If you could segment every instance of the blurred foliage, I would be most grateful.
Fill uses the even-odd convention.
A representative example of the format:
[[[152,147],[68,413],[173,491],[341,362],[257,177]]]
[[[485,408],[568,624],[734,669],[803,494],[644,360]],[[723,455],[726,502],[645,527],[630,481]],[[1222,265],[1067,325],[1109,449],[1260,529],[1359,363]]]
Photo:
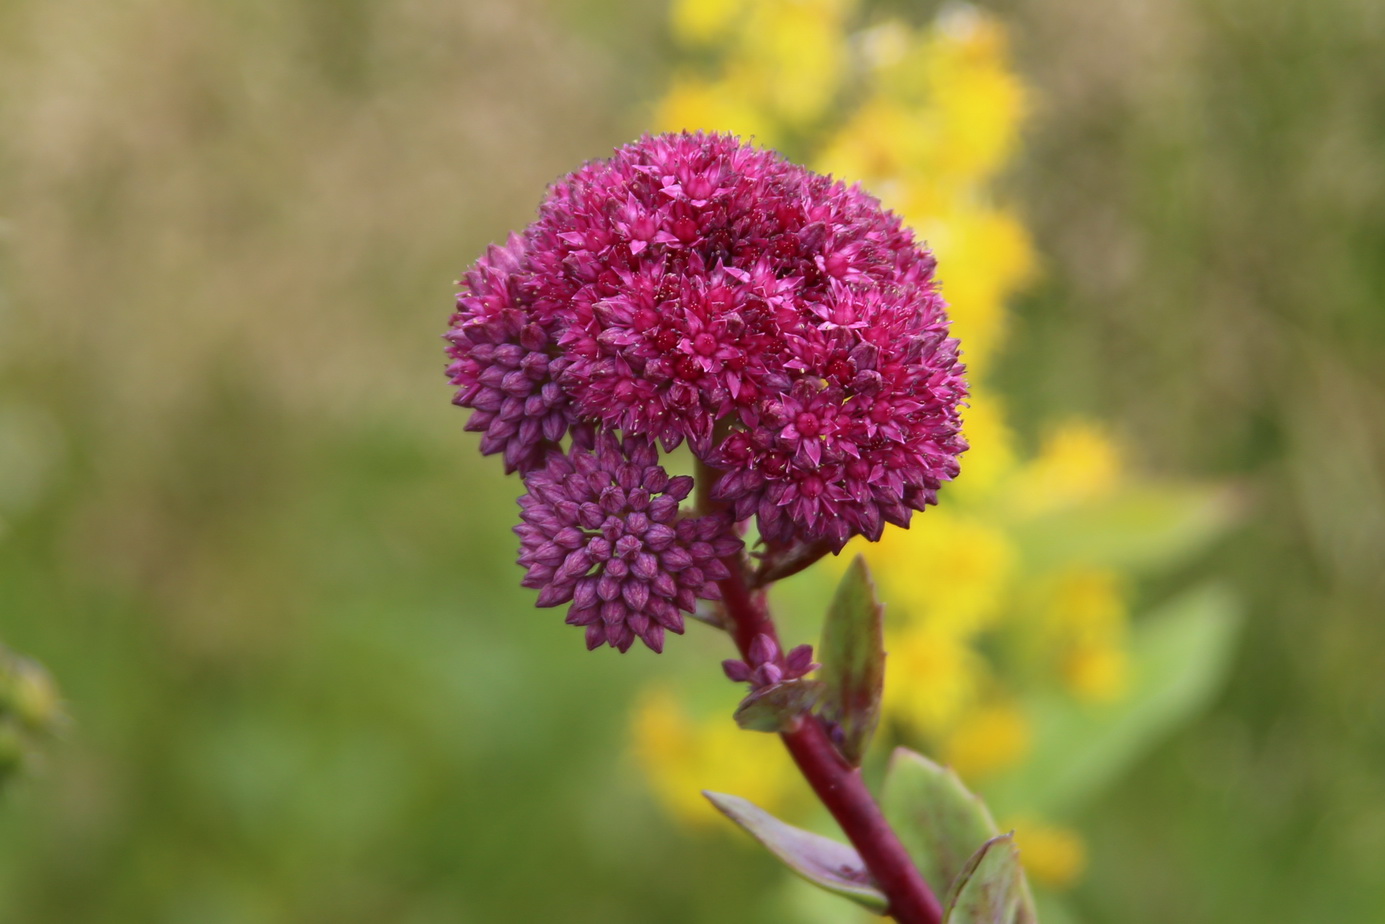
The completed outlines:
[[[440,341],[455,279],[488,242],[529,221],[544,182],[652,127],[636,112],[673,79],[662,5],[610,0],[277,0],[5,0],[0,11],[0,639],[50,669],[71,720],[0,799],[0,920],[21,922],[684,921],[840,920],[766,860],[726,837],[693,838],[665,818],[622,753],[631,704],[657,712],[652,677],[672,685],[727,654],[721,640],[695,627],[660,659],[587,655],[519,590],[509,535],[516,487],[479,459],[447,394]],[[1249,619],[1227,691],[1208,715],[1129,768],[1071,820],[1085,834],[1088,874],[1067,897],[1086,922],[1374,921],[1385,902],[1385,720],[1377,660],[1385,645],[1385,468],[1385,172],[1385,10],[1372,0],[1001,3],[1032,111],[1021,166],[995,193],[1019,203],[1043,263],[982,371],[1023,447],[1041,447],[1055,414],[1119,423],[1109,441],[1154,470],[1234,478],[1245,487],[1251,525],[1211,554],[1119,591],[1151,617],[1198,576],[1223,575],[1245,599]],[[723,682],[702,696],[740,754],[755,740],[728,721],[737,690]],[[933,5],[878,0],[862,22],[927,21]],[[1036,512],[1028,549],[1057,555]],[[1118,516],[1153,517],[1157,508],[1136,499]],[[802,114],[802,137],[835,109]],[[1127,547],[1111,567],[1123,570],[1146,551]],[[688,789],[714,782],[690,766]],[[750,787],[718,784],[769,807]]]

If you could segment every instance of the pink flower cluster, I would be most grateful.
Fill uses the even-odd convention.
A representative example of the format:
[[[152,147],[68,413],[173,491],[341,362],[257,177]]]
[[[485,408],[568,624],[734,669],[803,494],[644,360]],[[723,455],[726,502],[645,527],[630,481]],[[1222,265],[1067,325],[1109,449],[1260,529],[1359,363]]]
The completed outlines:
[[[564,453],[569,433],[589,430],[641,438],[668,451],[683,443],[717,475],[710,494],[737,522],[755,518],[761,538],[772,549],[804,543],[839,549],[855,534],[878,539],[886,522],[907,526],[912,512],[935,502],[939,485],[955,476],[965,443],[958,430],[958,406],[967,391],[934,276],[935,258],[871,196],[728,136],[699,134],[648,136],[570,174],[552,186],[535,222],[503,246],[492,247],[466,275],[448,336],[456,404],[473,409],[467,428],[482,432],[482,452],[503,454],[507,469],[528,476]]]

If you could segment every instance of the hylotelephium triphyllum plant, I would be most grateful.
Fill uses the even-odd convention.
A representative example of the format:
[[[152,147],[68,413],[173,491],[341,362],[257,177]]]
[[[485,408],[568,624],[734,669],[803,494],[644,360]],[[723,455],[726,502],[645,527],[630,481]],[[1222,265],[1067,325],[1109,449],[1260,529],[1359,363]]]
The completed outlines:
[[[751,687],[735,718],[745,728],[778,733],[803,774],[846,835],[851,846],[791,827],[732,795],[707,796],[806,879],[905,923],[1032,922],[1033,913],[1014,845],[951,773],[906,750],[897,752],[880,802],[867,790],[858,767],[878,717],[884,663],[880,610],[862,563],[849,570],[829,610],[816,664],[811,646],[783,649],[765,598],[767,584],[803,569],[857,535],[876,541],[887,523],[905,527],[960,470],[959,405],[968,393],[930,251],[871,196],[726,135],[688,133],[645,137],[553,184],[533,225],[486,253],[466,275],[449,331],[450,377],[485,454],[498,454],[523,480],[519,560],[542,608],[568,604],[567,623],[584,628],[587,646],[628,650],[637,639],[657,653],[704,599],[703,616],[731,636],[742,657],[722,664],[728,677]],[[696,475],[669,476],[659,458],[683,444],[693,453]],[[743,537],[753,525],[758,537],[748,552]]]

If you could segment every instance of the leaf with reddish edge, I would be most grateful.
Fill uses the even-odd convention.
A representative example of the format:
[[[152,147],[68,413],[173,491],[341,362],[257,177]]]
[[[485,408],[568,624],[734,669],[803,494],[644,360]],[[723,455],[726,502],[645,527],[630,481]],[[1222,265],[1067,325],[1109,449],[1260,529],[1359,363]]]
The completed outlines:
[[[950,901],[944,904],[949,910],[983,861],[982,873],[989,877],[993,866],[1002,866],[1001,855],[1013,855],[1017,912],[1008,917],[966,916],[947,918],[957,924],[971,924],[975,921],[1001,921],[1005,924],[1031,924],[1036,920],[1032,900],[1010,833],[999,838],[996,823],[980,797],[970,792],[952,770],[906,748],[896,748],[890,762],[879,806],[925,880],[938,889],[946,889]],[[977,895],[984,889],[994,890],[992,878],[982,878],[965,897],[969,907],[979,907]],[[991,848],[999,851],[994,858],[985,859]],[[1006,849],[992,848],[1000,841],[1006,842]]]
[[[794,679],[766,686],[749,694],[741,703],[734,714],[735,721],[742,729],[775,733],[790,730],[798,719],[812,710],[822,695],[822,683],[816,680]]]
[[[979,847],[998,834],[997,826],[981,799],[968,791],[954,772],[904,748],[897,748],[891,758],[880,800],[881,808],[925,880],[942,894],[955,882]]]
[[[825,890],[852,900],[877,913],[883,913],[888,905],[888,899],[873,883],[857,851],[849,845],[788,825],[746,800],[735,796],[704,791],[704,795],[721,811],[761,843],[798,875]]]
[[[1036,924],[1037,920],[1019,860],[1019,852],[1010,833],[990,839],[970,858],[952,886],[946,903],[943,924]]]
[[[841,753],[852,765],[859,766],[878,723],[884,678],[883,607],[876,599],[874,586],[863,558],[857,555],[840,582],[824,623],[821,645],[817,654],[822,666],[818,675],[826,687],[820,709],[821,717],[839,730],[836,742]]]

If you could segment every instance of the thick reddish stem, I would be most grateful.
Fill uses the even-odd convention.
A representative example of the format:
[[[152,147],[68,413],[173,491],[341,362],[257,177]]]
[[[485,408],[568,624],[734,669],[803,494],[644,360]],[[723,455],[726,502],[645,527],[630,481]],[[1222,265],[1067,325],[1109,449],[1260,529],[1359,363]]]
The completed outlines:
[[[859,770],[845,761],[830,740],[823,724],[817,716],[805,715],[794,729],[780,735],[806,780],[854,846],[876,884],[889,900],[888,914],[902,924],[940,924],[943,915],[939,901],[917,869],[865,785]],[[763,589],[750,589],[744,556],[738,554],[724,559],[731,576],[719,583],[728,623],[725,627],[745,660],[750,663],[750,646],[757,636],[766,635],[782,650]],[[697,505],[704,514],[721,508],[711,497],[718,473],[698,460],[696,477]]]
[[[902,924],[940,924],[942,913],[940,903],[918,871],[864,783],[859,769],[848,764],[833,746],[820,719],[805,715],[796,728],[780,736],[809,784],[856,849],[875,882],[889,900],[888,913]],[[751,642],[760,634],[779,640],[762,591],[752,591],[747,587],[743,561],[737,556],[726,561],[732,575],[720,583],[729,623],[727,627],[743,657],[749,662]]]
[[[807,780],[858,852],[876,884],[889,900],[888,913],[902,924],[938,924],[943,917],[940,903],[917,869],[862,780],[860,770],[847,764],[832,745],[820,720],[810,715],[793,731],[780,736]]]

